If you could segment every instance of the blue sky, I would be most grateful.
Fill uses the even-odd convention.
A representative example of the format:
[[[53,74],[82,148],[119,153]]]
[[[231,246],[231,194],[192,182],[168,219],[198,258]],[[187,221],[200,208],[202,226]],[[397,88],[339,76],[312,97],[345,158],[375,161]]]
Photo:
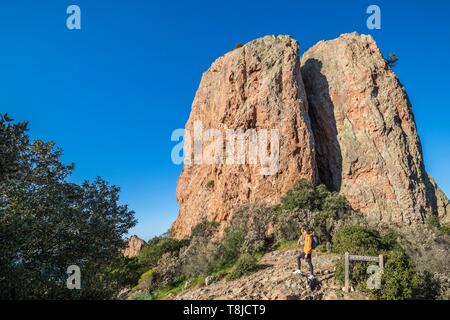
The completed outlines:
[[[299,40],[303,51],[321,39],[333,39],[344,33],[355,31],[366,34],[372,34],[384,53],[395,51],[401,60],[395,70],[410,95],[423,147],[427,170],[435,178],[446,193],[450,195],[450,120],[450,104],[448,96],[450,89],[450,29],[450,2],[445,0],[411,1],[316,0],[240,1],[171,1],[117,0],[113,1],[77,0],[67,1],[1,0],[0,8],[0,112],[8,112],[15,120],[29,120],[32,137],[56,141],[65,151],[63,161],[77,163],[72,180],[78,182],[100,176],[122,188],[121,201],[136,211],[139,225],[131,231],[146,239],[167,230],[177,214],[175,188],[181,168],[171,163],[170,153],[174,143],[169,140],[172,130],[183,127],[189,115],[191,104],[202,74],[215,59],[241,43],[269,34],[288,34]],[[382,30],[371,31],[366,28],[366,8],[371,4],[380,5],[382,12]],[[70,31],[66,28],[66,8],[73,3],[79,5],[82,13],[82,30]]]

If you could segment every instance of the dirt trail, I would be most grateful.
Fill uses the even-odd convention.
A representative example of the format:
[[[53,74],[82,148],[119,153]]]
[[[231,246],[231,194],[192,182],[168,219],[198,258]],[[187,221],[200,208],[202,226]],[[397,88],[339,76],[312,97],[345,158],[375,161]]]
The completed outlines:
[[[174,299],[185,300],[189,299],[200,300],[235,300],[239,299],[246,300],[294,300],[298,299],[305,300],[312,300],[364,299],[364,296],[355,297],[355,294],[344,294],[340,286],[335,281],[335,265],[339,258],[335,255],[313,253],[313,261],[316,276],[319,285],[315,290],[311,290],[308,284],[305,276],[294,275],[293,272],[296,268],[296,260],[297,250],[290,250],[283,252],[275,251],[267,254],[258,262],[259,270],[241,278],[233,281],[228,281],[222,280],[204,287],[185,291],[171,298]],[[306,265],[303,261],[302,270],[306,272]]]

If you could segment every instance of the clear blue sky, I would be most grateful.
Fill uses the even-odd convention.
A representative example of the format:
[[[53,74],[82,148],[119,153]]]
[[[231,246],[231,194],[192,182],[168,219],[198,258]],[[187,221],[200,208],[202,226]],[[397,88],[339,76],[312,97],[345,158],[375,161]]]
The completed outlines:
[[[13,118],[30,122],[32,136],[55,141],[65,150],[64,161],[76,163],[76,170],[72,178],[76,182],[101,176],[122,188],[121,200],[136,211],[139,224],[132,232],[146,239],[167,230],[177,213],[175,190],[181,168],[172,164],[170,154],[174,143],[169,140],[173,129],[184,127],[201,75],[215,59],[241,43],[269,34],[290,34],[300,42],[303,51],[321,39],[333,39],[343,33],[355,31],[372,34],[385,54],[395,51],[401,60],[395,69],[410,95],[423,147],[427,169],[436,179],[446,193],[450,195],[450,104],[448,94],[450,90],[450,23],[450,2],[446,0],[408,1],[320,0],[234,1],[183,1],[117,0],[113,1],[77,0],[67,1],[1,0],[0,8],[0,112],[8,112]],[[371,4],[378,4],[382,11],[382,30],[372,32],[366,28],[366,8]],[[79,5],[82,12],[82,31],[69,31],[66,27],[66,8],[71,4]]]

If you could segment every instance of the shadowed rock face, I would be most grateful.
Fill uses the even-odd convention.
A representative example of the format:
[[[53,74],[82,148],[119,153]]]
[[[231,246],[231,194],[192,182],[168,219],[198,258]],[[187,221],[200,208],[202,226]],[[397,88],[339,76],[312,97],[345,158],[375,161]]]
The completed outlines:
[[[255,202],[275,203],[301,178],[316,181],[314,145],[307,108],[307,101],[301,76],[298,55],[299,46],[297,42],[288,36],[268,36],[253,41],[228,53],[214,62],[210,68],[204,73],[193,103],[186,130],[193,134],[195,123],[201,123],[203,129],[217,129],[225,135],[227,129],[248,131],[254,129],[258,132],[262,129],[269,130],[279,130],[279,170],[274,174],[262,175],[260,162],[255,164],[195,164],[191,155],[192,164],[185,164],[177,185],[177,199],[180,205],[179,216],[171,228],[175,237],[180,238],[186,237],[196,225],[206,219],[224,224],[238,207]],[[216,149],[224,149],[228,146],[224,140]],[[204,152],[211,142],[201,143]]]
[[[218,58],[204,74],[194,100],[186,129],[192,135],[196,123],[200,123],[204,130],[212,128],[225,135],[228,130],[280,130],[279,169],[274,175],[262,175],[260,164],[229,165],[225,159],[222,163],[196,163],[191,153],[186,154],[191,163],[185,164],[178,182],[177,199],[180,205],[179,214],[171,229],[172,234],[177,238],[187,237],[195,226],[204,220],[215,221],[225,226],[235,210],[241,206],[257,202],[276,203],[300,179],[324,183],[332,190],[341,192],[349,201],[353,208],[374,220],[402,225],[421,222],[428,213],[438,214],[442,221],[448,222],[449,200],[425,171],[420,143],[409,99],[397,77],[387,65],[378,47],[371,37],[352,33],[330,41],[322,41],[307,51],[301,59],[301,67],[297,56],[299,48],[297,42],[288,36],[269,36],[255,40]],[[208,150],[229,152],[226,141],[193,141],[191,137],[184,142],[193,149],[201,145],[203,151]]]
[[[370,217],[384,222],[411,223],[421,221],[426,214],[436,210],[436,200],[430,192],[431,185],[423,163],[420,143],[411,107],[407,95],[397,77],[387,65],[375,42],[371,37],[354,33],[341,36],[336,40],[320,42],[305,53],[302,58],[302,73],[308,97],[309,107],[317,149],[317,161],[320,180],[334,190],[339,191],[346,196],[353,208],[366,214]]]
[[[439,218],[442,223],[446,224],[450,224],[450,202],[445,194],[439,187],[433,178],[429,176],[430,185],[429,189],[430,195],[430,199],[436,203],[436,210]]]

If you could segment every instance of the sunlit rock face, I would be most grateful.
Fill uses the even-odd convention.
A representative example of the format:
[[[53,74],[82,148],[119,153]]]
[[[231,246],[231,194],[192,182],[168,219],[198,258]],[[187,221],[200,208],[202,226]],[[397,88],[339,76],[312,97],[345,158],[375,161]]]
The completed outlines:
[[[228,130],[236,131],[241,130],[248,133],[255,132],[258,136],[258,144],[264,140],[259,135],[265,130],[271,143],[261,149],[272,150],[271,146],[279,145],[278,161],[269,166],[262,165],[259,152],[256,163],[233,164],[219,156],[223,163],[197,163],[192,155],[190,165],[186,163],[178,182],[177,197],[180,207],[178,217],[172,227],[173,234],[179,239],[189,235],[193,227],[205,219],[225,225],[237,208],[243,205],[259,202],[276,203],[301,177],[316,182],[314,143],[307,108],[307,101],[300,71],[300,65],[298,57],[299,44],[289,36],[267,36],[251,42],[230,52],[216,60],[204,74],[194,100],[186,128],[193,136],[195,127],[201,125],[203,129],[218,129],[223,135],[223,140],[216,149],[224,150],[223,155],[231,151],[225,137]],[[204,155],[213,142],[204,140],[201,144]],[[257,144],[248,140],[245,146],[251,148]]]

